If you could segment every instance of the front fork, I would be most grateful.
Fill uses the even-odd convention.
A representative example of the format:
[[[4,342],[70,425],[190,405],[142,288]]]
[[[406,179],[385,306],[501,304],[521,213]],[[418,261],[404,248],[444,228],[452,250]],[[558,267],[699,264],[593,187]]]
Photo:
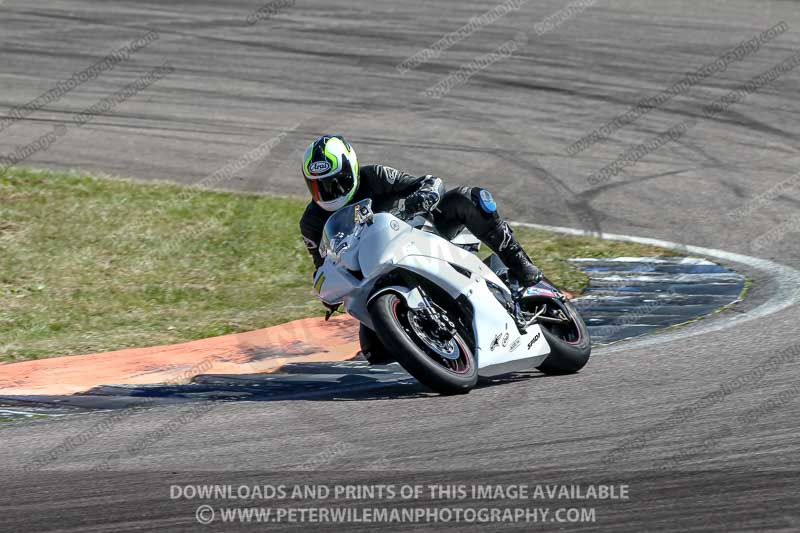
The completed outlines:
[[[422,287],[417,287],[422,295],[423,306],[413,311],[418,314],[421,323],[430,328],[430,333],[440,341],[446,342],[452,339],[456,333],[456,327],[452,319],[435,304]]]

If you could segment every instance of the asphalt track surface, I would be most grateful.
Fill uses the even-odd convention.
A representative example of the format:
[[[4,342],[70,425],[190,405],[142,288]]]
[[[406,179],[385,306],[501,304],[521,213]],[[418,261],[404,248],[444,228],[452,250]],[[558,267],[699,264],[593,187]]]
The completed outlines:
[[[272,138],[279,138],[269,155],[216,186],[250,191],[303,194],[298,161],[307,142],[323,131],[345,132],[364,162],[379,161],[415,172],[441,175],[448,184],[486,184],[496,195],[503,214],[517,220],[645,236],[726,250],[800,267],[796,218],[800,196],[795,185],[771,189],[796,173],[800,77],[792,70],[713,117],[703,118],[702,108],[792,55],[799,49],[800,11],[789,1],[600,1],[543,35],[533,37],[533,25],[565,6],[559,2],[531,2],[402,76],[394,66],[494,6],[492,2],[299,1],[250,26],[245,19],[262,5],[254,2],[50,2],[6,0],[0,4],[0,105],[7,111],[30,100],[124,44],[154,29],[160,38],[122,64],[0,132],[0,150],[6,155],[65,123],[68,129],[52,146],[27,158],[26,164],[195,183]],[[480,388],[465,397],[437,398],[417,388],[270,403],[220,403],[178,425],[170,425],[184,408],[166,407],[132,413],[35,472],[21,469],[68,438],[88,433],[107,412],[71,420],[2,426],[0,531],[105,531],[196,528],[193,502],[169,500],[169,484],[177,480],[228,483],[276,481],[276,473],[313,465],[309,480],[359,479],[363,483],[437,478],[475,482],[625,480],[631,484],[631,500],[599,510],[596,524],[532,526],[611,531],[672,530],[798,530],[799,432],[797,306],[709,334],[597,354],[581,374],[564,377],[531,377]],[[566,154],[568,145],[726,51],[784,20],[790,30],[578,155]],[[532,35],[513,55],[486,68],[439,100],[420,93],[477,56],[491,52],[521,31]],[[587,178],[628,149],[692,117],[698,121],[689,131],[602,184],[590,185]],[[72,117],[167,60],[176,71],[79,129]],[[741,313],[773,297],[775,284],[768,273],[741,268],[757,282]],[[131,454],[129,445],[148,433],[158,438]],[[778,354],[796,354],[764,371],[766,361]],[[715,402],[701,400],[721,387],[729,392]],[[773,228],[784,228],[772,242],[757,239]],[[667,462],[685,474],[654,471]],[[757,204],[747,203],[766,190],[775,192]],[[731,215],[749,205],[745,216]]]

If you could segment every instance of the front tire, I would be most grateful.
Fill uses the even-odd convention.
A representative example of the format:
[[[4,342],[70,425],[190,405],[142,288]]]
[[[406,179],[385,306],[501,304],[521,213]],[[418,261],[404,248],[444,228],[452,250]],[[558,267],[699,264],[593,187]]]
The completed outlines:
[[[417,333],[410,321],[409,310],[404,300],[394,293],[386,293],[375,299],[369,307],[376,333],[384,346],[391,350],[397,361],[415,378],[421,383],[440,394],[447,395],[468,393],[476,384],[478,379],[477,363],[472,352],[462,337],[458,333],[452,338],[458,359],[445,358],[437,354]]]
[[[545,360],[537,369],[546,374],[559,375],[576,373],[586,365],[590,357],[591,351],[591,339],[584,321],[571,302],[565,301],[564,306],[568,312],[570,322],[569,326],[549,326],[542,322],[541,326],[542,332],[552,351]]]

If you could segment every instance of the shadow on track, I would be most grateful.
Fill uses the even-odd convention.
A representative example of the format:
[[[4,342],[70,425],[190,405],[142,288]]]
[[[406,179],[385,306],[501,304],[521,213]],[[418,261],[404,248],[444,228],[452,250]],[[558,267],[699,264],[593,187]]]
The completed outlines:
[[[124,396],[133,399],[150,399],[156,403],[180,401],[257,401],[261,402],[290,401],[370,401],[429,398],[440,396],[420,384],[396,365],[371,367],[360,361],[342,363],[290,364],[284,370],[289,373],[240,375],[198,375],[192,383],[184,385],[116,386],[102,386],[88,391],[85,395],[99,398]],[[534,371],[481,379],[473,391],[544,377],[545,375]],[[309,368],[308,374],[300,371]]]

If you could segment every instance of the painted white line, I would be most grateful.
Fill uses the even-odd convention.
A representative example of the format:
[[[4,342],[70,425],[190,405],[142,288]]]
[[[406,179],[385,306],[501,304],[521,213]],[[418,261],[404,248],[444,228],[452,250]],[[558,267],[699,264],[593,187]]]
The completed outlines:
[[[768,260],[721,250],[683,244],[657,239],[608,233],[601,233],[572,228],[520,222],[508,222],[514,226],[526,227],[577,236],[597,237],[606,240],[624,241],[682,251],[746,265],[769,274],[776,282],[776,294],[768,301],[752,310],[708,323],[699,322],[685,328],[671,332],[657,334],[639,339],[634,339],[598,350],[602,353],[611,353],[661,344],[730,328],[752,320],[763,318],[800,303],[800,270]]]
[[[35,413],[29,412],[19,411],[7,409],[2,408],[4,409],[0,409],[0,415],[5,414],[14,414],[21,415],[30,416]]]
[[[48,413],[37,411],[20,411],[2,408],[0,411],[0,416],[8,414],[15,415],[23,415],[26,417],[31,417],[35,415],[45,415],[48,417],[54,417],[67,416],[64,414]]]

